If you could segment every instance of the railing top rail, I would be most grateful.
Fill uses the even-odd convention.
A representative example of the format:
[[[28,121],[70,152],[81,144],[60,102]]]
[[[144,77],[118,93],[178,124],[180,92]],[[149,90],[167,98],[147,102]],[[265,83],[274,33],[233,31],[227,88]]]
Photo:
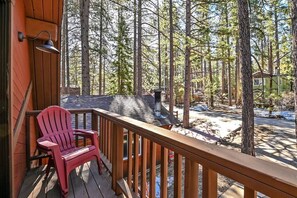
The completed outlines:
[[[91,108],[87,108],[85,109],[66,109],[72,114],[74,114],[79,113],[77,114],[86,113],[92,113],[93,111],[93,109]],[[26,114],[28,116],[35,116],[39,114],[42,110],[33,110],[31,111],[27,111]]]
[[[182,155],[187,158],[196,162],[219,173],[231,178],[243,184],[248,187],[269,195],[281,195],[287,197],[297,197],[297,171],[271,162],[266,161],[241,153],[195,139],[149,124],[127,117],[100,109],[94,109],[94,113],[111,121],[152,141],[170,149]]]

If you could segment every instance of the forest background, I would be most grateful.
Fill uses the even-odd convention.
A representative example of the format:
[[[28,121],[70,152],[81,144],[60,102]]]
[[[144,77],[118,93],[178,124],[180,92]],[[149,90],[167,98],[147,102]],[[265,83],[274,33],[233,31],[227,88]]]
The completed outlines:
[[[226,1],[222,0],[201,1],[195,0],[135,0],[131,1],[119,0],[65,0],[62,33],[62,53],[61,58],[62,64],[61,79],[62,93],[67,93],[67,88],[74,87],[80,87],[82,95],[141,95],[152,92],[156,88],[164,91],[165,97],[169,102],[169,110],[172,114],[174,104],[181,100],[185,107],[184,126],[189,127],[188,109],[196,94],[201,94],[209,107],[213,107],[216,102],[223,102],[225,98],[229,105],[241,105],[245,94],[252,98],[252,102],[246,103],[251,110],[254,101],[261,103],[268,103],[270,107],[280,103],[283,98],[292,97],[294,104],[294,62],[292,38],[292,17],[295,1],[275,0]],[[253,93],[253,89],[244,92],[242,82],[251,87],[253,83],[251,73],[261,72],[263,88],[258,93]],[[288,89],[282,91],[277,85],[277,90],[273,92],[272,83],[275,75],[286,79],[289,83]],[[243,41],[250,46],[248,59],[243,59]],[[270,81],[268,88],[264,86],[263,74],[268,74]],[[243,26],[248,20],[249,35],[242,34]],[[253,126],[248,120],[253,118],[252,114],[247,114],[247,124]]]

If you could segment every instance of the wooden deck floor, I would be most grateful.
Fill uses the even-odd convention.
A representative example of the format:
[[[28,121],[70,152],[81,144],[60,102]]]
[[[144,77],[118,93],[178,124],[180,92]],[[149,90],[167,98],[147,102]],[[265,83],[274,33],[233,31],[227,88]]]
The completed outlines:
[[[69,177],[69,191],[68,198],[81,198],[94,197],[98,198],[102,197],[107,198],[117,197],[114,192],[111,188],[111,177],[104,167],[103,175],[99,175],[96,162],[92,161],[81,166],[72,171]],[[28,197],[32,198],[39,197],[55,198],[60,197],[60,189],[59,185],[57,181],[57,176],[54,169],[52,168],[48,178],[44,181],[45,173],[45,166],[29,171],[22,186],[19,196],[19,198],[23,198]]]

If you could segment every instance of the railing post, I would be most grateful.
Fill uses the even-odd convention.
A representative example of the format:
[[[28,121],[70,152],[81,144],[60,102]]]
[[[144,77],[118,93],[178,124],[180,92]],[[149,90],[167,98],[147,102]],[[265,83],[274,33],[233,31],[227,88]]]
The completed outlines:
[[[117,185],[117,181],[123,178],[123,128],[114,123],[113,124],[113,140],[112,138],[113,144],[112,143],[113,149],[111,150],[115,153],[112,154],[113,161],[112,166],[112,188],[116,193],[116,195],[122,194],[120,189]]]

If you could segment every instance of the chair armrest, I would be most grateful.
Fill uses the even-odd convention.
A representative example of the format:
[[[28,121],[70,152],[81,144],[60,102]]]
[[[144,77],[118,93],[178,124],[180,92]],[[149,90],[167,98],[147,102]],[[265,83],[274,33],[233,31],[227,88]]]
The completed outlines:
[[[39,148],[43,151],[48,152],[52,151],[55,147],[59,148],[59,145],[53,142],[52,142],[45,138],[40,138],[38,139],[37,140],[37,144]]]
[[[76,135],[86,137],[91,139],[92,145],[95,145],[99,150],[98,134],[98,132],[93,130],[89,130],[77,129],[72,130],[74,131],[74,135]]]
[[[93,136],[93,134],[99,135],[98,134],[98,132],[93,130],[89,130],[79,129],[74,129],[73,132],[74,130],[74,135],[82,136],[86,136],[89,137]]]

